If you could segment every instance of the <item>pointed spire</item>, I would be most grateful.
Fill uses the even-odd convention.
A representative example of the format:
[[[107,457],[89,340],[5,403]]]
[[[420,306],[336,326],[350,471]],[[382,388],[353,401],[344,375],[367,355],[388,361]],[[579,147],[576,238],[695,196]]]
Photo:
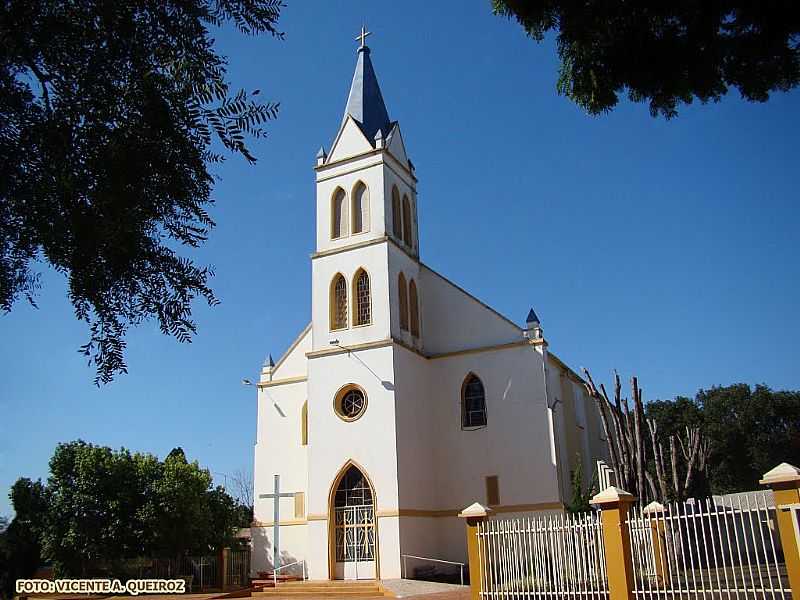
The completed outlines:
[[[526,319],[526,323],[530,324],[531,323],[539,323],[540,321],[533,308],[531,308]]]
[[[319,150],[316,156],[316,161],[318,166],[323,165],[327,159],[327,154],[323,146],[320,146]]]
[[[271,353],[270,353],[264,363],[264,366],[269,368],[273,368],[274,366],[274,361],[272,356]]]
[[[362,45],[358,50],[358,57],[344,114],[343,121],[350,115],[357,121],[367,139],[373,142],[377,132],[381,130],[383,137],[389,134],[391,124],[371,60],[369,47]]]

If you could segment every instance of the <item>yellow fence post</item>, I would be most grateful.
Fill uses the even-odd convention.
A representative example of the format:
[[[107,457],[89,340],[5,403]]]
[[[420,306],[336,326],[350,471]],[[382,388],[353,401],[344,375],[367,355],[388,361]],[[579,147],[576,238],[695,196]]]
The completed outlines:
[[[627,521],[629,507],[637,499],[631,494],[618,488],[610,486],[593,497],[589,503],[600,508],[602,512],[602,526],[609,591],[609,600],[633,600],[633,572],[630,536]]]
[[[459,513],[459,517],[465,519],[466,528],[469,574],[471,600],[479,600],[480,596],[482,576],[481,569],[481,562],[479,553],[478,530],[478,523],[485,522],[492,509],[482,506],[480,503],[477,502],[464,509]]]
[[[656,584],[659,587],[669,587],[669,583],[671,579],[669,572],[669,563],[667,559],[665,539],[665,523],[662,519],[662,515],[665,511],[665,507],[660,503],[653,501],[644,508],[642,512],[646,515],[653,515],[656,517],[650,522],[651,534],[651,539],[653,548]]]
[[[796,532],[795,511],[800,506],[800,469],[787,463],[783,463],[764,474],[760,483],[770,487],[773,492],[776,511],[776,518],[787,572],[792,590],[792,596],[794,600],[800,600],[800,551]]]

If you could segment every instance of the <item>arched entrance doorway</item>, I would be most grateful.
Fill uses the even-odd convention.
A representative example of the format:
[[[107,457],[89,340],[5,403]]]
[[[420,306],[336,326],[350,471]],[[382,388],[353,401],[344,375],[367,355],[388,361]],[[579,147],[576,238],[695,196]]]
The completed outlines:
[[[377,571],[377,540],[374,491],[366,475],[354,463],[348,463],[342,470],[332,486],[330,513],[330,552],[331,572],[334,579],[375,579]]]

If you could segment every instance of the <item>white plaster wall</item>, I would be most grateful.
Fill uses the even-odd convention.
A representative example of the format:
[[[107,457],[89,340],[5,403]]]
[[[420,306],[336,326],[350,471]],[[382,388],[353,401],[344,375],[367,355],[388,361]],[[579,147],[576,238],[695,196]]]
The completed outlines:
[[[423,305],[425,301],[420,274],[420,263],[410,257],[404,252],[393,244],[388,244],[388,273],[389,299],[391,326],[391,336],[413,347],[424,350],[424,345],[426,326],[425,326]],[[411,279],[416,282],[419,307],[420,329],[420,337],[414,338],[410,332],[410,316],[409,320],[409,330],[403,331],[400,327],[400,316],[398,278],[401,271],[405,275],[407,292]],[[410,299],[407,308],[410,312]]]
[[[337,138],[334,140],[328,160],[331,162],[346,159],[363,153],[373,149],[371,143],[366,138],[361,130],[352,117],[348,116],[343,124],[343,126],[337,134]]]
[[[438,423],[435,417],[435,397],[430,394],[431,386],[438,383],[431,379],[432,371],[428,360],[400,346],[396,346],[394,355],[397,444],[397,462],[399,493],[399,508],[433,510],[440,508],[437,502],[436,491],[441,482],[437,479],[437,466],[435,460],[439,438]]]
[[[430,391],[431,405],[435,407],[437,418],[437,502],[442,509],[460,509],[475,501],[486,502],[485,475],[498,475],[501,505],[510,505],[559,501],[555,467],[550,458],[547,418],[540,354],[531,346],[523,346],[491,352],[468,354],[433,360]],[[477,374],[483,382],[487,406],[487,427],[470,431],[462,431],[460,397],[462,384],[469,371]]]
[[[308,556],[309,541],[307,525],[285,525],[280,527],[280,555],[279,564],[288,565]],[[256,576],[259,571],[272,571],[273,553],[273,526],[267,526],[251,527],[251,533],[253,544],[253,551],[251,555],[251,576]],[[279,572],[286,574],[302,574],[302,567],[298,565],[297,567],[289,567]],[[293,507],[293,500],[282,500],[281,511],[291,511]]]
[[[380,156],[367,156],[356,160],[345,168],[341,168],[317,172],[317,208],[316,215],[317,251],[320,252],[382,237],[386,233],[385,224],[386,220],[384,210],[384,166]],[[332,197],[337,187],[341,187],[346,193],[350,207],[349,214],[352,221],[352,193],[358,181],[363,182],[369,190],[370,210],[369,231],[356,234],[352,234],[352,222],[348,225],[349,235],[331,240]]]
[[[318,357],[309,360],[309,492],[307,496],[307,510],[309,515],[329,515],[329,495],[332,483],[344,465],[351,460],[362,467],[375,488],[376,511],[394,510],[398,507],[397,462],[395,418],[393,355],[391,346]],[[358,384],[366,391],[368,402],[364,415],[356,421],[346,423],[334,413],[334,400],[337,390],[349,383]],[[391,549],[390,541],[398,538],[396,522],[382,518],[379,527],[382,577],[391,576],[395,565],[399,565],[399,552]],[[316,550],[309,558],[316,573],[327,573],[327,523],[322,531],[315,520],[314,544],[325,548],[324,556]]]
[[[307,362],[305,354],[312,349],[312,340],[311,329],[310,324],[293,343],[284,355],[280,357],[272,374],[272,379],[277,379],[301,376],[307,375]]]
[[[261,494],[272,493],[274,489],[274,474],[280,474],[281,492],[307,492],[308,452],[306,447],[301,445],[301,410],[306,398],[306,381],[290,384],[258,389],[258,419],[254,466],[254,520],[258,523],[272,523],[274,511],[273,499],[259,498]],[[262,528],[254,527],[254,550],[253,571],[271,569],[272,557],[271,529],[267,534]],[[281,554],[294,557],[306,555],[307,539],[300,526],[281,527]],[[293,498],[280,499],[280,521],[295,520],[295,506]],[[285,415],[281,415],[273,404],[273,399]]]
[[[416,181],[400,168],[394,168],[391,160],[389,160],[384,175],[384,189],[386,220],[386,232],[394,237],[393,232],[392,187],[397,186],[401,201],[401,215],[402,213],[402,199],[404,195],[409,197],[412,220],[411,234],[412,240],[411,248],[405,245],[402,239],[397,239],[398,244],[408,249],[413,256],[419,256],[418,219]],[[402,225],[399,230],[402,232]]]
[[[522,339],[521,328],[489,309],[484,305],[426,266],[422,265],[420,274],[423,301],[420,306],[426,325],[424,336],[425,351],[434,354],[518,341]]]
[[[312,312],[313,350],[331,349],[330,340],[338,339],[340,345],[345,346],[387,339],[390,331],[389,300],[387,273],[387,241],[332,255],[315,258],[312,262]],[[353,327],[353,279],[359,268],[363,268],[368,272],[370,279],[372,307],[372,321],[370,325]],[[348,328],[334,331],[330,331],[330,285],[336,273],[341,273],[348,282]]]

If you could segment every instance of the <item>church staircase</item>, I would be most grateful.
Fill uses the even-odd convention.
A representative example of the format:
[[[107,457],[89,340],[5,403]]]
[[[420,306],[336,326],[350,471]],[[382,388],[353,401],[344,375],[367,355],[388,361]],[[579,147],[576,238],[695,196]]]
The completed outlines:
[[[375,580],[363,581],[339,580],[309,580],[305,581],[281,580],[274,586],[272,580],[254,580],[251,589],[251,597],[263,597],[278,596],[282,597],[295,596],[299,598],[306,597],[338,597],[342,598],[393,597],[394,595]]]

